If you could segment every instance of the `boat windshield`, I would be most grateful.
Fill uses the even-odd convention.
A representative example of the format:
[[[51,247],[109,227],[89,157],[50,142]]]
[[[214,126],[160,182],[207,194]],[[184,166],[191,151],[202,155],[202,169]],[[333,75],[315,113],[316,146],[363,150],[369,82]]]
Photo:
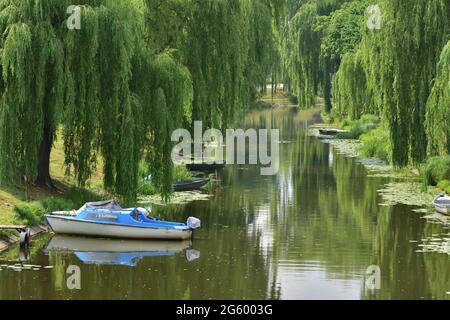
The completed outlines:
[[[148,220],[145,215],[141,210],[137,209],[136,209],[131,212],[131,216],[135,221],[142,222],[148,222]]]

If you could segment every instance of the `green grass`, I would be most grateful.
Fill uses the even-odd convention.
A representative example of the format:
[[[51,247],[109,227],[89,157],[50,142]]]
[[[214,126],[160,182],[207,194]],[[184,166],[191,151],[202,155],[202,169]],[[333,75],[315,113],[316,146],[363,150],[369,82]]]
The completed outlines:
[[[390,162],[390,156],[391,152],[390,145],[390,140],[388,131],[382,127],[377,128],[372,130],[367,133],[361,135],[361,147],[360,151],[363,156],[373,158],[377,158],[384,161],[388,163]]]
[[[28,202],[20,202],[15,205],[14,210],[16,217],[16,221],[20,221],[23,224],[32,226],[42,224],[44,223],[44,215],[49,212],[77,209],[81,207],[84,203],[88,202],[101,200],[100,196],[88,190],[72,187],[65,192],[64,195],[47,197],[36,201]]]
[[[339,139],[360,139],[361,136],[368,133],[373,130],[379,126],[379,121],[378,117],[371,115],[364,115],[358,120],[353,120],[344,119],[338,122],[339,126],[348,131],[348,132],[336,135]]]
[[[272,98],[272,94],[271,90],[267,90],[265,96],[261,97],[261,98],[258,102],[255,107],[258,108],[264,108],[271,107],[274,105],[278,105],[282,106],[287,105],[294,105],[298,104],[298,101],[296,97],[281,90],[278,90],[277,93],[276,92]]]

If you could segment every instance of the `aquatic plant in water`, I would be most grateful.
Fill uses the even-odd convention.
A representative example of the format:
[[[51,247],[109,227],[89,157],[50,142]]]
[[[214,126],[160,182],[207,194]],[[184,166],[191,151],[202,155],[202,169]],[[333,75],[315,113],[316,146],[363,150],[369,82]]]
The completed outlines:
[[[399,182],[392,182],[384,185],[378,192],[382,196],[383,202],[379,205],[388,206],[393,206],[398,204],[402,204],[412,206],[430,208],[432,207],[433,200],[437,191],[436,188],[429,188],[428,190],[424,190],[420,182],[408,182],[403,181]]]
[[[150,203],[163,206],[178,204],[186,204],[190,202],[197,201],[206,201],[211,199],[212,195],[199,191],[189,191],[185,192],[178,192],[172,195],[167,203],[159,194],[155,195],[139,197],[137,202],[141,204],[144,203]]]

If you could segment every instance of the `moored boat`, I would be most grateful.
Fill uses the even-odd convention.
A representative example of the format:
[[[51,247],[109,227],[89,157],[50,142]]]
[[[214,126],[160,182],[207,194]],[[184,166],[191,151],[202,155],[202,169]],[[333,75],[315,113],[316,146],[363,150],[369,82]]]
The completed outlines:
[[[142,208],[122,209],[114,200],[101,202],[88,203],[79,210],[76,215],[65,215],[61,212],[45,215],[48,224],[54,233],[59,234],[67,234],[111,238],[138,239],[180,240],[186,240],[192,238],[193,230],[200,228],[200,220],[192,217],[188,218],[187,223],[181,223],[161,221],[151,218],[149,213],[146,209]]]
[[[225,167],[225,163],[211,163],[213,164],[205,163],[191,163],[186,165],[187,169],[190,171],[206,172],[207,173],[217,171],[222,169]]]
[[[197,179],[199,180],[194,180],[182,181],[176,182],[173,186],[175,192],[188,191],[197,190],[208,184],[210,180],[208,179]]]
[[[321,135],[330,136],[334,136],[338,134],[346,133],[350,132],[346,130],[332,129],[320,129],[319,132]]]
[[[437,212],[447,215],[450,215],[450,196],[442,195],[437,197],[436,197],[433,203],[434,203]]]

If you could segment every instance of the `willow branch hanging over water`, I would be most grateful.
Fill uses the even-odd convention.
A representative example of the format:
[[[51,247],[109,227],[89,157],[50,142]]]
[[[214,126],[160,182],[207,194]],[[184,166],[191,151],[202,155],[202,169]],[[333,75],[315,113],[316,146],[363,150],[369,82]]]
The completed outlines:
[[[429,138],[428,153],[432,156],[450,154],[450,40],[443,50],[437,68],[437,74],[432,91],[427,103],[426,125],[428,138]]]
[[[60,8],[56,1],[49,1],[38,6],[31,6],[29,1],[20,2],[4,0],[0,2],[1,13],[0,17],[1,45],[1,67],[2,73],[1,90],[0,123],[2,130],[0,137],[0,153],[2,158],[0,162],[0,178],[2,182],[37,181],[44,185],[51,185],[48,171],[45,167],[45,159],[48,158],[58,121],[58,115],[62,105],[63,83],[63,48],[62,43],[57,34],[57,29],[52,25],[55,9]],[[44,170],[37,170],[42,168],[42,161],[44,161]]]
[[[439,79],[432,93],[432,84],[435,78],[442,78],[449,74],[445,67],[445,63],[438,63],[443,48],[448,41],[449,19],[448,14],[450,9],[448,1],[442,0],[421,1],[405,0],[383,1],[378,2],[382,13],[382,26],[380,30],[366,30],[356,54],[343,60],[335,80],[334,100],[341,113],[348,114],[352,117],[358,117],[365,113],[381,114],[389,129],[392,148],[392,161],[395,166],[404,166],[411,163],[416,164],[424,160],[427,155],[427,145],[432,154],[436,152],[436,139],[442,140],[445,134],[439,126],[426,129],[426,114],[428,109],[428,123],[435,121],[433,111],[442,112],[444,107],[440,104]],[[351,70],[351,66],[359,68]]]
[[[172,192],[173,166],[170,157],[172,146],[170,139],[172,131],[183,126],[190,127],[193,120],[204,120],[208,126],[220,127],[233,122],[259,87],[263,87],[271,65],[274,47],[272,36],[272,14],[279,11],[273,1],[227,0],[169,0],[165,1],[155,0],[82,0],[78,5],[82,19],[80,30],[68,30],[67,25],[69,0],[28,0],[24,1],[0,0],[1,93],[0,120],[0,182],[16,184],[37,182],[41,186],[53,187],[49,169],[50,154],[57,132],[61,131],[64,142],[65,163],[68,175],[74,175],[79,186],[85,186],[100,161],[103,168],[104,188],[123,197],[126,202],[134,201],[137,192],[139,163],[147,161],[158,189],[165,197]],[[168,20],[162,21],[159,16],[167,16]],[[160,28],[154,26],[161,22]]]

